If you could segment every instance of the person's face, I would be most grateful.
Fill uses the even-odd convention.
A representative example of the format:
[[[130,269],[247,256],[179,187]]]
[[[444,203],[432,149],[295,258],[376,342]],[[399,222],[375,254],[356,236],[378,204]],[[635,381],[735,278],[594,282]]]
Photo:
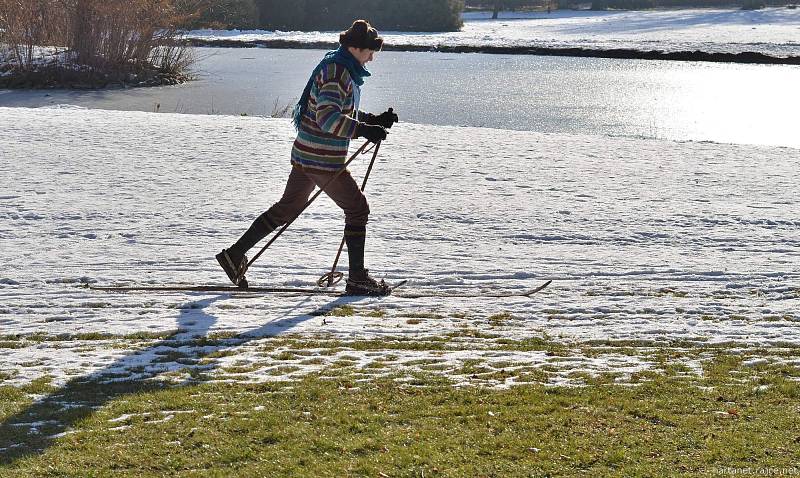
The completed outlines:
[[[362,66],[366,64],[374,59],[375,50],[367,49],[355,48],[351,47],[350,50],[354,57],[359,61]]]

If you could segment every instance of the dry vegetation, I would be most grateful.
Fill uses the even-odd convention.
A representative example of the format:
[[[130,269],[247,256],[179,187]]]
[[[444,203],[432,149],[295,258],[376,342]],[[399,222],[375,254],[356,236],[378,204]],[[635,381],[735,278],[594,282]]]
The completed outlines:
[[[138,85],[171,84],[186,80],[186,70],[192,60],[185,48],[176,43],[177,28],[195,9],[191,1],[159,0],[0,0],[0,87],[59,87],[92,88],[119,85]]]

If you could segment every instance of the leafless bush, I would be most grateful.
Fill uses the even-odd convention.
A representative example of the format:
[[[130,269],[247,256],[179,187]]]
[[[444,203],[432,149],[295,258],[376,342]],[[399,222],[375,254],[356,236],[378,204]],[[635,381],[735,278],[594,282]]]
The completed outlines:
[[[184,74],[195,60],[194,56],[190,50],[182,45],[178,45],[174,43],[161,45],[153,49],[149,58],[149,63],[153,65],[160,71],[166,74],[171,74],[175,75]]]
[[[24,70],[32,69],[43,53],[38,47],[46,45],[63,45],[62,39],[65,28],[65,19],[59,0],[0,0],[0,45],[5,51],[8,58],[15,67]]]
[[[65,47],[69,54],[64,57],[75,64],[76,69],[86,73],[93,85],[98,78],[101,82],[120,81],[143,75],[183,75],[192,61],[189,51],[177,42],[177,28],[193,13],[193,6],[200,0],[0,0],[0,43],[7,44],[14,59],[28,70],[35,69],[37,52],[47,51],[37,47],[58,45]]]
[[[179,20],[173,0],[61,0],[65,3],[70,19],[70,31],[69,46],[76,56],[78,63],[102,70],[129,71],[138,71],[143,66],[149,66],[155,49],[159,66],[174,71],[185,57],[180,47],[175,46],[176,26]]]

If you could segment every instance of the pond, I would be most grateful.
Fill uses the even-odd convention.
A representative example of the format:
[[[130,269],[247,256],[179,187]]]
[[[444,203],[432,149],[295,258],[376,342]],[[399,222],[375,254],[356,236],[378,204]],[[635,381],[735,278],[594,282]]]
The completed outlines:
[[[800,147],[800,138],[791,118],[800,110],[800,66],[603,59],[512,55],[400,52],[382,52],[368,66],[374,75],[364,85],[362,109],[377,112],[392,105],[404,121],[429,124],[485,127],[559,133],[639,137]],[[205,114],[268,115],[296,102],[313,67],[322,55],[322,50],[247,48],[195,48],[197,81],[178,86],[98,91],[0,91],[0,106],[33,106],[67,104],[93,108]]]

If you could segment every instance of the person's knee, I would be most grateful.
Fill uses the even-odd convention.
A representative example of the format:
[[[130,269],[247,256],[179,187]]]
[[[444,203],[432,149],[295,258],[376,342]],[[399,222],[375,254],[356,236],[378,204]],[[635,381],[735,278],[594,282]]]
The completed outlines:
[[[274,205],[266,212],[261,216],[275,227],[279,227],[290,220],[299,208],[295,208],[292,204],[279,203]]]
[[[364,199],[363,204],[363,215],[368,218],[370,211],[369,205],[366,200],[367,199]]]
[[[362,197],[357,206],[351,210],[346,212],[346,222],[353,225],[360,226],[364,226],[367,224],[370,211],[369,205],[366,198]]]
[[[269,210],[260,215],[258,219],[259,219],[264,226],[270,230],[274,230],[278,228],[283,225],[286,221],[277,220],[275,217],[270,215]]]

